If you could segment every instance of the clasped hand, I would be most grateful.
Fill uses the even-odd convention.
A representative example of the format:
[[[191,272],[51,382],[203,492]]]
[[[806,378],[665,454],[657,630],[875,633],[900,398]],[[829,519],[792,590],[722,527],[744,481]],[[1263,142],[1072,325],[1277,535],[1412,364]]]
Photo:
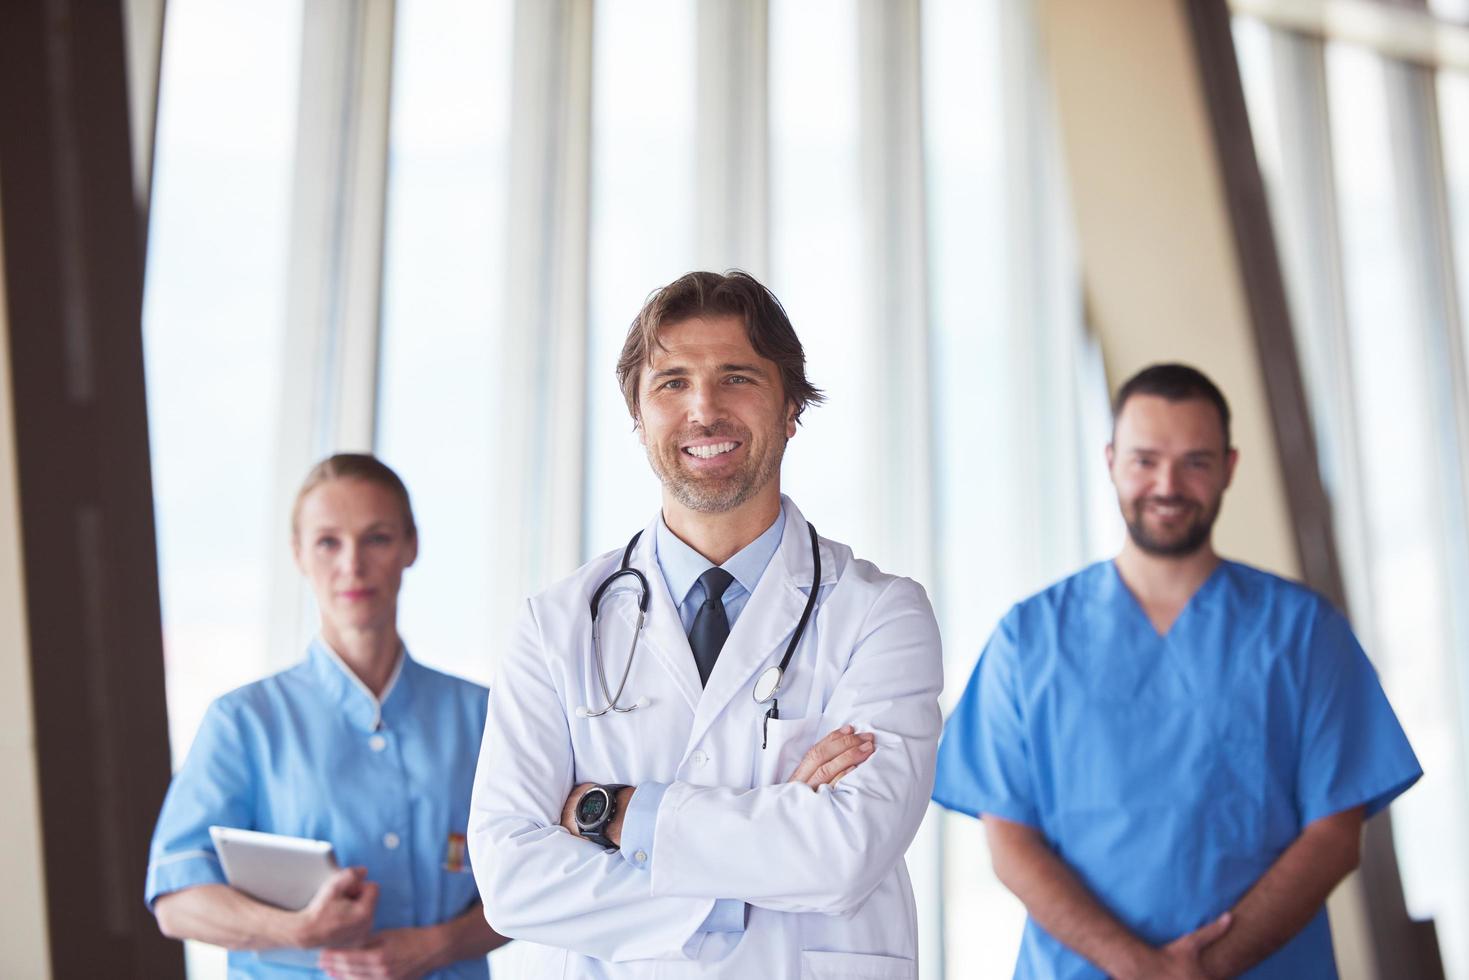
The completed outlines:
[[[359,946],[365,942],[370,934],[380,886],[366,879],[365,867],[349,867],[337,871],[322,884],[307,906],[298,913],[295,944],[301,948]]]
[[[1224,935],[1233,920],[1231,914],[1226,912],[1218,918],[1156,950],[1136,976],[1141,980],[1215,980],[1204,968],[1202,960],[1205,949]]]
[[[377,884],[366,879],[366,868],[352,867],[339,870],[324,882],[308,905],[300,911],[295,945],[305,948],[323,947],[317,966],[332,977],[347,980],[415,980],[427,972],[435,952],[427,929],[389,929],[375,934],[372,927],[379,891]]]

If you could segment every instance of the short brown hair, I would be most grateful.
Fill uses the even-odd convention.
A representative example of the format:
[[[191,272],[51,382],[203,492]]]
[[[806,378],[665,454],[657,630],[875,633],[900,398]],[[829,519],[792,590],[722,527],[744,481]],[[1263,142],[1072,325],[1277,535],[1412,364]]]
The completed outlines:
[[[404,532],[410,538],[416,538],[416,525],[407,488],[396,472],[371,454],[339,453],[319,462],[310,470],[297,493],[291,514],[292,541],[299,535],[299,514],[304,499],[311,491],[328,482],[340,479],[356,479],[380,486],[396,497],[403,511]]]
[[[824,401],[824,394],[809,382],[805,373],[805,353],[782,305],[768,289],[748,273],[732,269],[726,274],[703,271],[690,272],[652,293],[632,323],[617,364],[617,378],[632,417],[638,419],[638,391],[642,366],[650,364],[654,347],[662,348],[660,333],[665,327],[699,317],[737,316],[743,321],[749,341],[757,354],[777,365],[785,397],[796,406],[795,418],[798,422],[806,406]]]

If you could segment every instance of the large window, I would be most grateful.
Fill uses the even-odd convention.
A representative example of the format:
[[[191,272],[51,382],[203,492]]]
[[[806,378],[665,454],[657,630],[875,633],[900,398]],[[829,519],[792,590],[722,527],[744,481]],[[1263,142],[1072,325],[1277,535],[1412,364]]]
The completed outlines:
[[[949,539],[977,543],[988,553],[1010,552],[1019,526],[1004,516],[1012,503],[1013,468],[996,461],[1018,459],[1019,435],[1014,425],[976,425],[976,419],[1013,419],[1010,351],[1021,339],[1007,328],[1009,284],[1005,247],[1007,150],[999,3],[940,2],[925,5],[925,97],[933,345],[936,392],[935,442],[942,447],[963,446],[963,452],[940,452],[937,519]],[[976,819],[944,813],[944,955],[957,974],[1007,977],[1018,950],[1025,910],[992,874],[982,825]],[[945,640],[946,711],[957,701],[990,630],[1016,598],[1005,562],[977,561],[964,548],[941,548],[936,579],[931,585]]]
[[[286,277],[302,0],[266,0],[248,7],[204,0],[173,0],[167,9],[143,320],[170,734],[174,764],[182,761],[209,700],[260,675],[282,660],[269,649],[270,577],[290,537],[274,520],[274,446],[279,423],[279,372],[286,307]],[[193,975],[224,976],[223,956],[214,949],[189,943],[188,960]]]
[[[1434,467],[1437,451],[1436,431],[1452,420],[1435,418],[1419,319],[1427,314],[1416,295],[1412,267],[1418,249],[1406,248],[1397,193],[1382,59],[1362,49],[1333,45],[1326,51],[1340,210],[1349,343],[1351,347],[1365,506],[1365,544],[1371,560],[1368,583],[1372,604],[1372,639],[1378,666],[1425,770],[1423,782],[1394,807],[1399,854],[1410,911],[1420,916],[1463,922],[1469,910],[1465,868],[1469,868],[1469,841],[1456,815],[1464,812],[1464,761],[1456,671],[1448,625],[1440,488]],[[1469,976],[1469,951],[1457,937],[1439,932],[1450,976]]]
[[[1462,258],[1469,244],[1463,209],[1463,153],[1469,129],[1461,77],[1394,58],[1364,37],[1353,43],[1279,29],[1240,17],[1234,29],[1251,117],[1280,242],[1291,304],[1354,621],[1424,768],[1423,781],[1393,805],[1393,828],[1409,913],[1434,920],[1448,977],[1469,978],[1469,836],[1462,818],[1469,800],[1466,730],[1465,610],[1469,605],[1463,573],[1469,554],[1465,509],[1466,436]],[[1455,286],[1454,253],[1461,263]]]
[[[658,507],[658,485],[647,464],[613,370],[630,324],[649,292],[691,269],[697,205],[695,181],[696,3],[692,0],[614,0],[598,4],[594,31],[588,336],[587,399],[589,424],[586,451],[583,558],[624,546],[632,534],[646,526]]]
[[[398,0],[395,36],[385,239],[377,451],[405,479],[413,498],[420,539],[419,560],[404,578],[399,625],[407,645],[422,661],[487,684],[501,627],[490,618],[491,565],[496,559],[496,525],[490,498],[494,480],[504,479],[497,457],[494,351],[504,330],[502,294],[505,289],[505,226],[511,2]]]
[[[1440,72],[1437,80],[1440,111],[1443,128],[1444,160],[1453,233],[1453,254],[1456,261],[1457,287],[1462,321],[1466,302],[1469,303],[1469,121],[1469,67],[1462,70]],[[1469,370],[1469,342],[1463,347],[1466,355],[1466,370]]]
[[[946,710],[961,694],[987,637],[1010,605],[1085,562],[1113,552],[1120,539],[1115,503],[1110,499],[1102,459],[1110,410],[1100,359],[1086,339],[1063,183],[1034,25],[1022,5],[944,1],[924,4],[924,63],[935,441],[936,522],[942,531],[932,592],[940,618],[946,653]],[[981,822],[947,813],[944,825],[943,917],[948,975],[1006,977],[1013,968],[1026,912],[993,875]]]
[[[865,414],[875,372],[870,315],[863,303],[862,231],[865,203],[859,192],[859,116],[856,5],[848,0],[775,0],[770,7],[771,168],[771,287],[780,298],[801,337],[807,353],[809,378],[826,392],[827,402],[806,412],[783,466],[783,486],[822,533],[840,540],[860,541],[872,515],[874,470],[869,464],[872,428]]]
[[[270,10],[247,14],[228,5],[183,0],[170,5],[164,52],[144,315],[145,349],[158,521],[171,734],[176,760],[186,751],[204,707],[201,697],[245,681],[270,661],[265,652],[267,572],[273,551],[287,547],[288,532],[268,526],[272,449],[279,392],[277,376],[284,311],[288,207],[292,173],[300,0],[273,0]]]

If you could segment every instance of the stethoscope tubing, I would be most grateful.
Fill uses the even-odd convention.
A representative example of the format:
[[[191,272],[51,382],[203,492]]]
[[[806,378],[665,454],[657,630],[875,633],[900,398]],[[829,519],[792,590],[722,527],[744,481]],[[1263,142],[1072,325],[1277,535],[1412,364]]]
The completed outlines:
[[[590,609],[594,657],[600,687],[604,696],[604,707],[594,711],[584,707],[577,710],[578,717],[589,718],[601,717],[610,713],[629,713],[644,705],[641,701],[625,707],[618,705],[629,677],[638,639],[643,628],[650,597],[648,581],[643,573],[630,565],[631,554],[642,534],[641,529],[628,542],[619,568],[601,582],[590,599]],[[600,604],[612,585],[625,576],[636,578],[638,597],[638,617],[616,694],[612,694],[608,685],[605,668],[605,659],[601,651],[599,616]]]
[[[795,651],[804,634],[815,605],[821,578],[821,566],[818,536],[814,526],[808,522],[808,528],[812,549],[813,571],[812,585],[800,619],[778,667],[776,680],[769,694],[763,698],[758,695],[758,686],[752,694],[757,705],[774,701],[783,685],[785,675]]]
[[[594,591],[589,603],[592,626],[593,654],[600,688],[604,696],[604,706],[596,711],[580,707],[577,712],[579,717],[590,718],[601,717],[610,713],[629,713],[646,704],[643,699],[625,708],[619,704],[628,680],[639,637],[644,627],[650,594],[647,578],[642,572],[630,565],[631,555],[643,532],[639,530],[628,542],[618,569],[604,579]],[[615,695],[609,687],[601,648],[599,619],[600,605],[612,585],[625,576],[633,576],[637,582],[639,612],[622,674]],[[816,602],[821,580],[821,566],[818,533],[808,521],[808,530],[812,549],[813,573],[812,585],[800,619],[778,666],[761,673],[762,677],[772,669],[776,671],[776,679],[766,697],[758,697],[759,683],[752,695],[757,704],[775,702],[765,718],[778,717],[778,694],[783,685],[786,672],[808,625]]]
[[[636,648],[637,638],[643,626],[645,613],[640,610],[627,657],[626,663],[615,695],[611,693],[608,686],[603,658],[600,653],[599,627],[594,623],[593,630],[594,634],[593,641],[598,653],[595,657],[599,682],[607,704],[603,709],[593,712],[587,712],[583,717],[600,717],[610,712],[629,713],[642,705],[638,703],[628,707],[621,707],[618,703],[623,693],[630,674],[632,658]]]

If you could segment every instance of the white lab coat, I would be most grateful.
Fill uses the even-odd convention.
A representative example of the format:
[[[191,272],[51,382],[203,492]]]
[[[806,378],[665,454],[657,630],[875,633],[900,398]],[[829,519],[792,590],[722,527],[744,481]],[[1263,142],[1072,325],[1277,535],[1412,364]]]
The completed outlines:
[[[892,979],[917,977],[916,912],[903,855],[919,827],[930,796],[940,729],[941,647],[935,617],[921,585],[883,573],[839,543],[820,538],[822,592],[779,696],[781,718],[769,723],[768,748],[760,747],[765,706],[753,703],[751,689],[760,673],[780,660],[803,610],[813,571],[807,523],[789,499],[782,498],[786,519],[782,542],[736,623],[703,690],[680,619],[654,556],[655,526],[644,531],[631,561],[651,583],[651,602],[622,705],[647,697],[649,705],[628,714],[579,719],[577,706],[603,707],[592,650],[589,596],[620,563],[622,549],[599,557],[527,603],[494,685],[471,805],[468,847],[488,918],[498,932],[536,944],[527,977],[781,977]],[[657,813],[651,862],[644,870],[559,828],[562,807],[575,783],[639,783],[671,783]],[[876,752],[832,791],[785,783],[806,750],[828,732],[846,723],[877,735]],[[600,620],[610,686],[616,689],[636,620],[635,596],[622,592],[604,600]],[[697,933],[717,898],[741,900],[749,906],[745,933]]]

